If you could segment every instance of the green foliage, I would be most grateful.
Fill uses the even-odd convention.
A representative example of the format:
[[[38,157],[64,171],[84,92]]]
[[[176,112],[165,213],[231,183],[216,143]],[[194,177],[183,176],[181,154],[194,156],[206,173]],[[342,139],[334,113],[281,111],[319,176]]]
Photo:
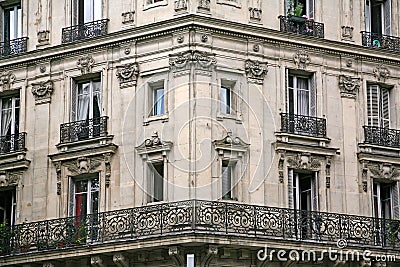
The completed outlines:
[[[299,3],[294,10],[294,16],[296,16],[301,17],[303,12],[303,5],[300,3]]]

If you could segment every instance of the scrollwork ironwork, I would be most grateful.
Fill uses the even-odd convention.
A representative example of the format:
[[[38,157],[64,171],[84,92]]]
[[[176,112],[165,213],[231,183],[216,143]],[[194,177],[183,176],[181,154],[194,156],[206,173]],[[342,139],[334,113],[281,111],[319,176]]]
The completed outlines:
[[[326,118],[321,118],[309,116],[300,115],[285,113],[281,113],[281,132],[317,137],[326,137]]]

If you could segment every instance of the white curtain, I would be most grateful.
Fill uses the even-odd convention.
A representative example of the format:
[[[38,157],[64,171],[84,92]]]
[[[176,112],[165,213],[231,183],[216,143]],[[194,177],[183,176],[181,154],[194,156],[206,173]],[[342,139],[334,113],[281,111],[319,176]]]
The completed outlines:
[[[157,89],[155,92],[155,99],[156,103],[155,110],[155,114],[153,115],[159,115],[164,114],[164,89]]]
[[[82,86],[83,92],[79,92],[78,97],[77,116],[77,120],[86,120],[89,110],[90,99],[89,88],[90,85],[89,84],[85,84],[83,85]]]
[[[298,103],[297,107],[297,111],[299,115],[304,115],[308,116],[309,114],[309,96],[308,83],[308,79],[302,78],[298,78],[297,81],[297,99]]]
[[[12,103],[11,99],[7,99],[2,101],[2,108],[1,113],[2,111],[1,118],[1,136],[5,136],[9,130],[11,126],[12,118]]]

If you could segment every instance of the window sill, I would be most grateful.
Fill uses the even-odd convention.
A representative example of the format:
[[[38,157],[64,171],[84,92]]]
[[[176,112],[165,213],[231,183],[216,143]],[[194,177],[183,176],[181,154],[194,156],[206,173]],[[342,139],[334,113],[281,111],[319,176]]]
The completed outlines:
[[[230,114],[218,113],[217,116],[217,120],[221,121],[226,119],[230,120],[234,120],[238,123],[242,123],[241,115],[237,114]]]
[[[151,116],[147,118],[146,117],[143,123],[144,126],[149,125],[150,122],[156,121],[160,121],[163,122],[161,123],[168,122],[169,117],[168,114],[163,114],[161,115]]]
[[[242,7],[240,3],[232,1],[226,0],[217,0],[217,4],[227,5],[232,6],[236,8],[240,8]]]
[[[167,6],[168,4],[166,0],[164,1],[158,2],[150,4],[145,4],[143,8],[143,11],[148,10],[154,8],[160,7],[163,6]]]

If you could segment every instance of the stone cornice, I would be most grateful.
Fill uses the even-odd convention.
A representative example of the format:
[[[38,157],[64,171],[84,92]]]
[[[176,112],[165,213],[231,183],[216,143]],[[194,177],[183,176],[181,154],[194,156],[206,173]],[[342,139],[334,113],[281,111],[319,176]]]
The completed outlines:
[[[192,29],[206,31],[236,38],[251,39],[295,49],[306,49],[309,51],[321,52],[334,55],[342,55],[377,62],[382,62],[400,65],[400,60],[397,53],[374,49],[364,47],[359,44],[350,44],[332,40],[312,38],[300,35],[282,32],[278,30],[266,28],[262,25],[244,24],[210,17],[199,14],[190,14],[181,16],[147,25],[143,25],[132,29],[127,29],[111,33],[100,37],[72,43],[56,45],[45,49],[36,49],[20,55],[8,58],[0,59],[0,70],[6,68],[11,69],[55,58],[61,58],[74,56],[105,49],[126,43],[139,41],[168,35],[175,32]]]

